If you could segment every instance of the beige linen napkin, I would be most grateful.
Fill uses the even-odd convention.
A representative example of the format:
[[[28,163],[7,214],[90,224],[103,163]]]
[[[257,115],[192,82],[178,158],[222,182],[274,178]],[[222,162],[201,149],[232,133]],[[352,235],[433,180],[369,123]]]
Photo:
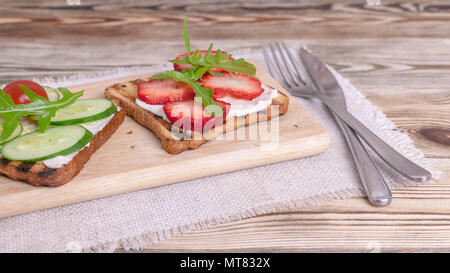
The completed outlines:
[[[361,184],[344,140],[329,114],[321,103],[315,100],[297,99],[320,122],[331,132],[331,145],[328,151],[321,155],[240,171],[115,196],[7,218],[0,220],[0,252],[11,252],[114,251],[119,245],[129,249],[140,249],[168,238],[194,230],[207,228],[220,223],[224,223],[260,214],[292,209],[297,206],[318,204],[327,200],[347,198],[363,195]],[[352,85],[337,72],[333,71],[344,90],[350,112],[397,150],[415,162],[431,171],[435,178],[440,175],[414,146],[412,140],[405,134],[398,131],[393,123],[373,105]],[[162,67],[124,69],[88,76],[79,75],[57,79],[41,79],[40,82],[50,85],[65,86],[154,72]],[[385,164],[376,158],[384,177],[391,188],[416,185],[397,174]],[[241,56],[265,64],[261,52],[252,50],[242,50],[238,52],[233,52],[233,56]]]

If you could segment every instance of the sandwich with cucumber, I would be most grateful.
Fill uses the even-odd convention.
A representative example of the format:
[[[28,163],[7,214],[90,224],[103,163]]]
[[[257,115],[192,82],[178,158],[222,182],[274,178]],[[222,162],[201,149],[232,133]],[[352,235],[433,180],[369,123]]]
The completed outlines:
[[[30,81],[21,80],[10,83],[0,91],[0,173],[13,179],[23,181],[36,186],[60,186],[71,180],[81,171],[94,152],[108,140],[124,120],[125,111],[107,99],[101,98],[81,98],[84,91],[72,92],[65,88],[52,88]]]
[[[203,144],[221,134],[235,130],[240,127],[271,119],[284,114],[288,111],[289,100],[287,96],[275,88],[261,82],[257,77],[258,72],[255,66],[242,58],[236,59],[229,54],[219,49],[214,51],[212,43],[207,50],[191,50],[190,40],[187,34],[185,21],[183,25],[183,35],[185,43],[186,52],[171,60],[174,69],[143,78],[114,84],[105,90],[105,97],[124,108],[128,114],[139,123],[153,132],[162,141],[162,146],[168,153],[177,154],[189,149],[197,149]]]

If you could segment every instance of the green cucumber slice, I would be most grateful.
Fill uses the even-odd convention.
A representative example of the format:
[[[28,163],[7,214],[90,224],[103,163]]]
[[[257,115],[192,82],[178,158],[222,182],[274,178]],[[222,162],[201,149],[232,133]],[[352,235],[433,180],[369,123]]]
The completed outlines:
[[[38,131],[18,137],[8,142],[2,147],[1,152],[2,156],[7,159],[30,162],[40,161],[61,155],[62,156],[70,154],[80,150],[88,144],[92,140],[93,136],[88,130],[81,126],[77,125],[71,125],[69,126],[61,126],[49,128],[43,134]]]
[[[15,130],[8,139],[5,140],[0,142],[0,144],[4,143],[17,137],[18,136],[20,136],[23,130],[23,127],[21,123],[19,123]],[[0,118],[0,134],[2,133],[3,129],[4,118]]]
[[[80,99],[71,105],[67,107],[58,110],[55,115],[51,120],[51,124],[56,125],[70,125],[77,124],[94,121],[106,118],[113,114],[117,111],[117,107],[110,101],[106,99],[98,98],[93,99]]]
[[[59,100],[60,96],[60,95],[56,90],[52,88],[47,86],[43,86],[43,87],[46,92],[49,99],[49,101],[55,101]]]

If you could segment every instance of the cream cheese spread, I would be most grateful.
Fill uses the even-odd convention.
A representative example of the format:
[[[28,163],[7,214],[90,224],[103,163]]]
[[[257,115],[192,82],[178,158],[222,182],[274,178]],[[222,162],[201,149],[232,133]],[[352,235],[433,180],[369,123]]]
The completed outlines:
[[[135,103],[140,107],[156,115],[161,117],[165,120],[170,122],[165,113],[163,109],[163,106],[165,105],[156,105],[148,104],[138,98],[136,98]]]
[[[264,110],[272,103],[272,99],[278,96],[278,89],[273,89],[267,86],[262,85],[264,92],[259,96],[251,100],[239,99],[233,97],[229,95],[225,97],[217,100],[228,102],[231,106],[229,111],[228,116],[244,116],[248,114],[258,112]]]
[[[22,133],[20,134],[22,135],[30,133],[39,129],[39,127],[35,121],[32,121],[27,119],[23,117],[22,117],[20,121],[22,125],[23,129]]]

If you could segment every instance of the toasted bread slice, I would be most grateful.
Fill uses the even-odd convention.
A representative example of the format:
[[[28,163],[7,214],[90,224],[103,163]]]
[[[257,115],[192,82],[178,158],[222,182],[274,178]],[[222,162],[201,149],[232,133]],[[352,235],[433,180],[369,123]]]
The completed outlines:
[[[230,117],[221,125],[215,127],[202,135],[201,139],[185,139],[174,136],[171,131],[172,124],[161,117],[154,114],[138,106],[135,102],[137,95],[137,85],[141,82],[149,80],[149,78],[145,79],[138,79],[131,81],[123,82],[112,85],[105,90],[105,97],[126,110],[126,113],[134,119],[140,124],[150,130],[161,140],[163,148],[169,153],[176,154],[189,149],[195,149],[216,136],[226,132],[235,130],[240,127],[247,126],[260,121],[269,120],[274,117],[286,113],[288,109],[289,101],[288,97],[280,91],[278,96],[272,100],[272,104],[264,111],[257,112],[256,117],[250,118],[250,115],[239,117]],[[278,111],[271,111],[273,105],[278,105]]]
[[[13,179],[23,181],[36,186],[59,186],[65,184],[76,176],[83,168],[85,164],[96,150],[102,146],[113,134],[124,120],[126,110],[122,109],[115,113],[114,116],[104,128],[96,134],[90,144],[78,152],[70,162],[63,167],[56,169],[46,167],[43,163],[37,162],[33,162],[11,161],[4,158],[0,158],[0,173]]]

